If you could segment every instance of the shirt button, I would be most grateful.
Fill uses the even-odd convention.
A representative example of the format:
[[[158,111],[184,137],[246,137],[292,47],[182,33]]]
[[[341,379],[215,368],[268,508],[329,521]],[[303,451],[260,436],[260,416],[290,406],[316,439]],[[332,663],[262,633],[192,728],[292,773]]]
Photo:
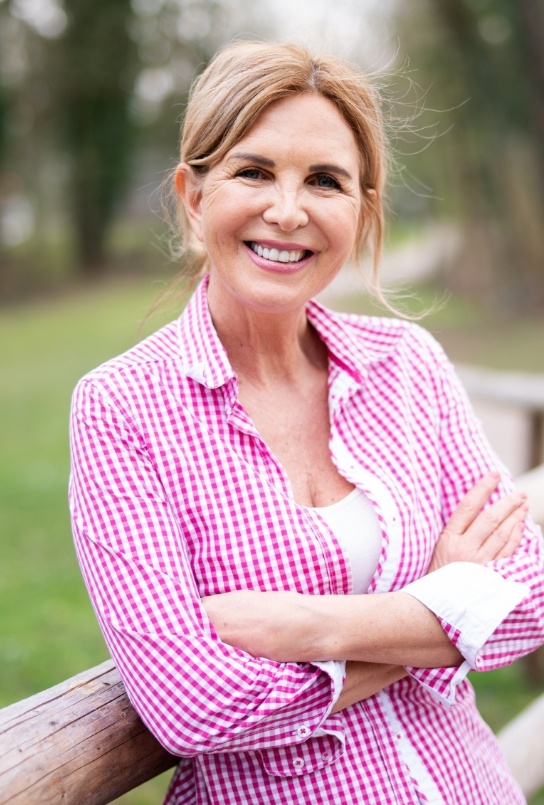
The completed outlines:
[[[298,770],[303,768],[305,764],[303,758],[298,757],[294,759],[293,763],[293,767]]]
[[[322,759],[325,760],[325,761],[330,759],[332,753],[331,752],[327,750],[322,753]]]
[[[308,738],[311,733],[311,732],[310,728],[306,725],[301,725],[296,728],[295,733],[297,737],[304,738]]]

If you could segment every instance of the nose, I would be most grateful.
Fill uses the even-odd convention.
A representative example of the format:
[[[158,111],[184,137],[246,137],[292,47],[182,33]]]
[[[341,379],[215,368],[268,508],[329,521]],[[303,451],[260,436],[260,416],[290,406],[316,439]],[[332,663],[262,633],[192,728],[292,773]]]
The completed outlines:
[[[304,200],[304,192],[299,192],[298,188],[273,186],[271,189],[271,194],[267,205],[263,213],[263,218],[266,223],[277,225],[282,231],[292,231],[307,224],[309,219]]]

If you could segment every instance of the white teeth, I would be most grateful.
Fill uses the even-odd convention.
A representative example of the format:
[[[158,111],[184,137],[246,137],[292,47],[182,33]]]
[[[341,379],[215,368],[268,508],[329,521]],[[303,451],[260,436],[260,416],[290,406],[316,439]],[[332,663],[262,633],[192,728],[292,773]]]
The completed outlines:
[[[273,248],[264,247],[255,242],[250,242],[249,244],[252,250],[261,257],[273,261],[287,263],[300,261],[305,254],[305,250],[280,250]]]

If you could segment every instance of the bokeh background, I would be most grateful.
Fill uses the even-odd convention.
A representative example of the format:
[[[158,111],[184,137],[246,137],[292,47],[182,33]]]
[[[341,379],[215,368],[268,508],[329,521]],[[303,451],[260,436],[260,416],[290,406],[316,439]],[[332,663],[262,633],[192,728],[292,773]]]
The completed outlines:
[[[387,247],[384,264],[385,284],[406,295],[401,301],[412,314],[434,308],[424,320],[456,362],[544,374],[544,6],[537,0],[233,0],[0,0],[0,707],[48,687],[107,658],[73,555],[66,500],[68,469],[67,421],[71,390],[82,373],[129,346],[181,310],[183,293],[149,315],[155,299],[181,267],[170,257],[161,186],[176,163],[178,135],[189,85],[219,46],[237,36],[298,41],[353,61],[373,75],[382,90],[392,152]],[[496,730],[543,688],[539,678],[516,666],[475,679],[481,709]],[[326,297],[331,305],[364,312],[373,308],[360,277],[347,271]],[[160,802],[166,783],[164,776],[121,799],[134,805]],[[513,460],[516,473],[525,469],[527,446],[521,444]]]

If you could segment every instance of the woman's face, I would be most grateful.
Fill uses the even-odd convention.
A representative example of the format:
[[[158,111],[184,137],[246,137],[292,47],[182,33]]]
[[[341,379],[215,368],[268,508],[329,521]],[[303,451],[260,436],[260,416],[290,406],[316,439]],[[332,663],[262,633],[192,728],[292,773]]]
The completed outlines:
[[[250,130],[207,174],[202,185],[196,185],[189,168],[178,168],[178,187],[183,197],[194,231],[207,250],[211,264],[208,300],[213,317],[215,311],[241,313],[241,308],[263,312],[282,313],[303,308],[306,302],[328,285],[352,254],[363,211],[359,177],[359,154],[353,133],[333,103],[321,95],[308,93],[281,100],[267,107]]]

